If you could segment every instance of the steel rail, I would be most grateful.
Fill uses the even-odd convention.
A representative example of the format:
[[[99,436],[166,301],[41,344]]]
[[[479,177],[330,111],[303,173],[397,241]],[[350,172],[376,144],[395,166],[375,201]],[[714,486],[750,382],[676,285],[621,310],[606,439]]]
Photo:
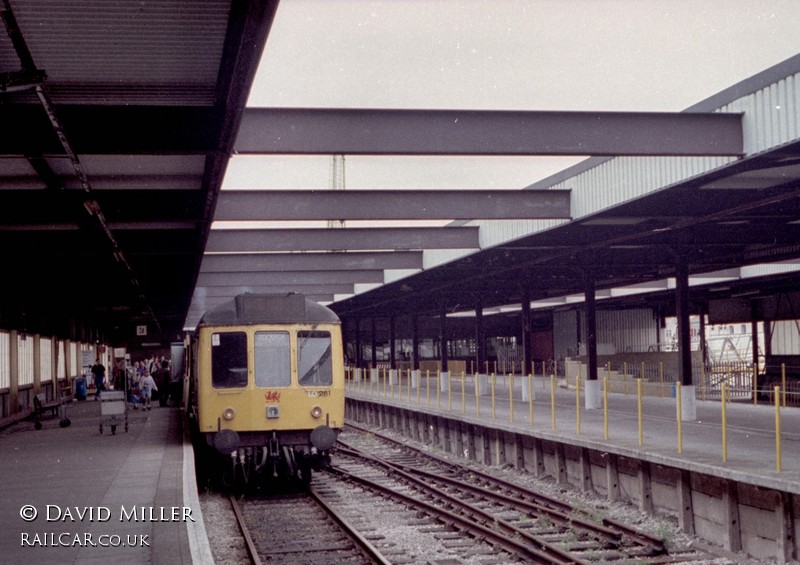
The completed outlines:
[[[392,469],[392,472],[400,476],[406,481],[417,485],[449,506],[458,509],[471,516],[471,518],[426,502],[350,472],[337,466],[331,466],[328,471],[366,487],[380,492],[413,507],[420,508],[429,513],[440,516],[445,520],[457,524],[462,528],[475,534],[484,536],[513,554],[524,554],[535,560],[534,562],[555,565],[569,564],[587,565],[589,564],[551,543],[544,541],[485,512],[469,505],[436,489],[428,484],[400,470]],[[477,516],[494,527],[489,527],[477,521]],[[502,526],[503,532],[496,526]]]
[[[551,505],[560,509],[565,514],[575,511],[572,506],[564,502],[540,493],[529,490],[503,479],[472,468],[466,469],[464,467],[435,454],[426,452],[375,431],[348,422],[346,426],[369,433],[401,448],[434,460],[443,465],[461,472],[465,471],[493,485],[499,485],[504,489],[515,493],[519,496],[543,501],[532,503]],[[638,529],[608,518],[604,518],[601,524],[643,545],[651,546],[656,553],[662,553],[666,552],[664,540]],[[598,524],[588,523],[597,529]]]
[[[253,565],[262,565],[262,562],[245,522],[239,506],[233,494],[229,494],[229,500],[236,518],[237,524],[244,539],[246,548]]]
[[[336,512],[319,494],[313,487],[309,487],[308,492],[311,496],[327,513],[362,549],[376,563],[383,565],[392,565],[392,562],[387,560],[376,547],[357,531],[356,528]]]

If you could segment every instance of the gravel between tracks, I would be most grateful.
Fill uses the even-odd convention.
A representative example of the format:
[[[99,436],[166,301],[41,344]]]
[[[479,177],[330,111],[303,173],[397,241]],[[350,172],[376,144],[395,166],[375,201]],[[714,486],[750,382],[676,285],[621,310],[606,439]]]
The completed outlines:
[[[574,488],[556,484],[551,478],[537,479],[531,475],[508,466],[501,468],[491,468],[502,478],[552,497],[565,500],[574,505],[584,509],[591,515],[611,518],[665,539],[670,547],[698,547],[720,556],[712,560],[696,561],[697,565],[765,565],[776,563],[775,559],[756,559],[741,553],[731,553],[693,536],[689,536],[678,529],[676,517],[666,515],[650,515],[625,502],[611,502],[599,496],[581,492]],[[248,562],[247,554],[227,498],[216,493],[200,492],[200,502],[213,556],[218,565],[237,565]],[[386,430],[380,430],[384,434],[404,443],[423,449],[427,447]],[[485,467],[452,456],[439,450],[429,450],[438,455],[465,464],[485,469]],[[375,524],[378,529],[383,527],[390,529],[392,524]],[[797,560],[790,564],[800,564]]]

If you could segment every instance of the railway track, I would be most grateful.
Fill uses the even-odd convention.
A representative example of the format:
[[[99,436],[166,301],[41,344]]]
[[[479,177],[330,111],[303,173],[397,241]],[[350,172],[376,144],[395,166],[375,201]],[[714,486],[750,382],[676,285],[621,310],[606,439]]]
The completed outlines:
[[[289,564],[293,565],[316,564],[388,564],[374,546],[345,521],[311,489],[307,492],[300,492],[278,496],[238,499],[233,495],[228,496],[252,564]]]
[[[668,550],[663,540],[607,518],[600,519],[559,500],[539,494],[480,471],[460,465],[370,431],[361,429],[367,439],[366,448],[358,448],[341,438],[332,471],[363,488],[370,488],[392,497],[458,529],[466,539],[484,540],[517,559],[538,563],[691,563],[706,562],[716,557],[693,548]]]

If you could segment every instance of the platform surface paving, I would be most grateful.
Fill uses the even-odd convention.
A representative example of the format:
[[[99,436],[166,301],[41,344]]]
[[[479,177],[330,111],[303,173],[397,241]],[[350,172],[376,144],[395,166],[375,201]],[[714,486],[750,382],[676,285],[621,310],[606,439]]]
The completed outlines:
[[[100,434],[101,402],[91,400],[67,404],[68,427],[59,426],[60,417],[47,417],[42,420],[43,428],[36,431],[32,421],[26,420],[0,431],[0,541],[0,563],[155,564],[192,563],[198,528],[205,534],[196,494],[187,496],[184,489],[186,452],[180,410],[156,407],[149,411],[128,411],[128,431],[120,424],[113,436],[107,424]]]

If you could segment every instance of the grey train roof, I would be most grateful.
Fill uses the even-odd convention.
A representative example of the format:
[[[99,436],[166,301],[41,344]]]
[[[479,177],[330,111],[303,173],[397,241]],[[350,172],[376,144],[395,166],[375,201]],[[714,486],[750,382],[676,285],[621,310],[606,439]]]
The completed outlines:
[[[231,300],[217,307],[206,312],[200,321],[198,325],[232,325],[262,323],[303,323],[307,324],[324,323],[339,323],[339,318],[332,310],[299,294],[256,294],[246,293],[235,297]]]

